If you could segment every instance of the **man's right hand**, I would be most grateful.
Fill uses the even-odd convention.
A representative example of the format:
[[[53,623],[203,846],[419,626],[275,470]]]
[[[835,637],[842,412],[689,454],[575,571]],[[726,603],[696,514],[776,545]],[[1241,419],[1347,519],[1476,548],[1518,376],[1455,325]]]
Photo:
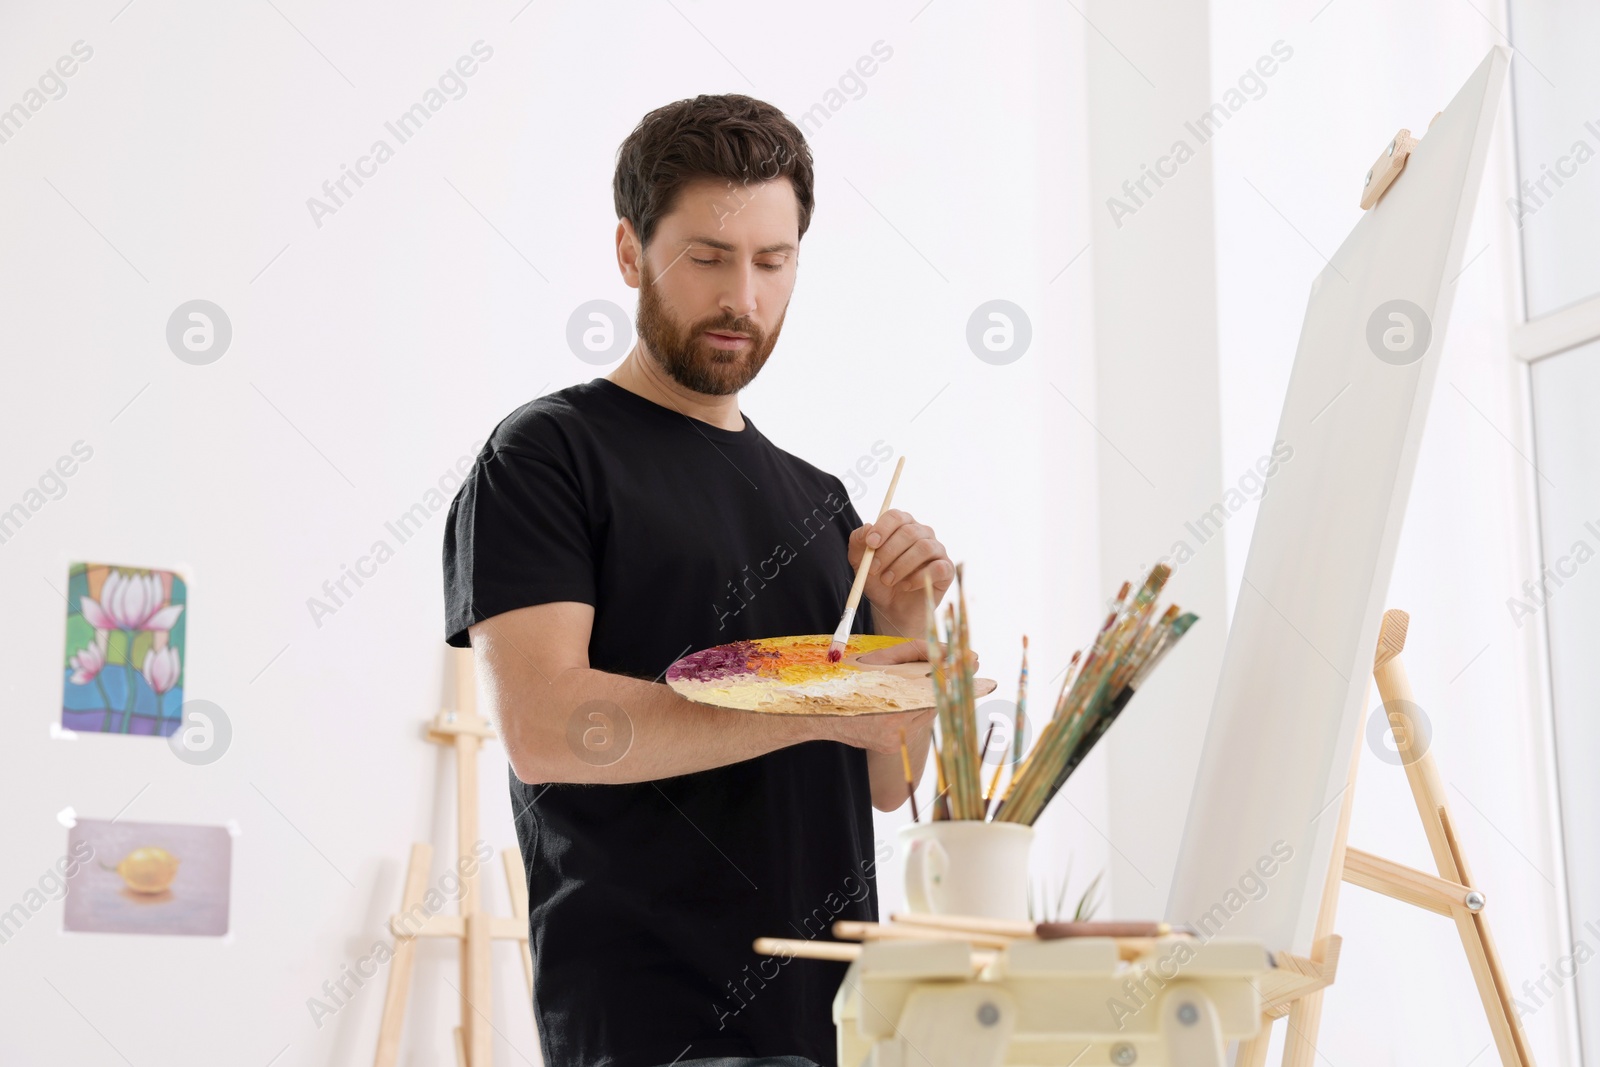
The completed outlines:
[[[808,716],[807,719],[818,720],[818,735],[873,752],[899,754],[902,736],[913,739],[919,730],[927,728],[937,713],[935,708],[914,711],[846,716]]]

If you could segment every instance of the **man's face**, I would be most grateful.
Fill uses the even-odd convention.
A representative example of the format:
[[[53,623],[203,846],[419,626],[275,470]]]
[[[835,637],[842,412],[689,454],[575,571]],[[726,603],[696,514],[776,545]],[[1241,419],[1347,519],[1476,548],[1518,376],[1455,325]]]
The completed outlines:
[[[681,386],[704,395],[736,394],[756,376],[776,344],[796,278],[798,235],[798,201],[787,178],[734,186],[719,180],[696,181],[682,188],[672,211],[659,221],[641,265],[637,329],[651,356]]]

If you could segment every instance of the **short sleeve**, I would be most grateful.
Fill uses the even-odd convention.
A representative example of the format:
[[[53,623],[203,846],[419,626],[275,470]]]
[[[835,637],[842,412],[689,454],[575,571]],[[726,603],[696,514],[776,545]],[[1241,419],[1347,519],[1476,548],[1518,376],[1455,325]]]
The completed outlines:
[[[447,644],[467,648],[469,626],[504,612],[538,604],[566,601],[594,604],[596,583],[589,519],[578,474],[564,449],[532,441],[485,449],[453,500],[444,530],[443,565]]]
[[[847,537],[857,529],[864,524],[853,504],[843,482],[835,477],[833,481],[836,487],[835,491],[844,502],[843,508],[839,511],[838,516],[844,526]]]

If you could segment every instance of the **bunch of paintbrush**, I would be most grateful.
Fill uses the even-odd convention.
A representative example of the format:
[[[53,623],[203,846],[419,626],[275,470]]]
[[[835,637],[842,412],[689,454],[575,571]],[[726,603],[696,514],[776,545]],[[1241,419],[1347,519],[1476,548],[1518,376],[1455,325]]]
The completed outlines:
[[[956,603],[947,606],[945,636],[941,642],[930,582],[925,583],[929,620],[928,651],[932,670],[939,735],[943,742],[935,748],[940,794],[934,806],[934,818],[983,819],[986,805],[981,790],[982,751],[978,746],[975,683],[976,656],[970,650],[968,622],[963,585],[963,568],[958,565]]]
[[[1086,655],[1076,655],[1068,668],[1050,721],[1043,727],[1029,757],[1016,769],[993,820],[1032,824],[1157,665],[1196,620],[1194,614],[1180,614],[1175,604],[1157,615],[1156,601],[1171,572],[1167,565],[1158,564],[1130,600],[1131,584],[1124,583],[1114,607]]]
[[[1158,563],[1131,599],[1132,584],[1124,582],[1112,610],[1087,654],[1073,653],[1051,717],[1024,761],[1020,753],[1028,684],[1028,641],[1024,636],[1012,746],[1013,774],[992,820],[1032,824],[1107,730],[1162,659],[1198,618],[1192,613],[1181,615],[1176,604],[1157,614],[1156,602],[1172,570]],[[979,744],[975,698],[975,655],[971,652],[962,567],[957,566],[956,601],[946,607],[942,640],[930,582],[925,583],[929,617],[928,650],[935,696],[938,730],[934,753],[938,789],[931,818],[987,820],[1005,760],[1001,760],[984,790],[980,771],[993,734],[993,723]],[[902,737],[904,771],[916,818],[910,761]]]

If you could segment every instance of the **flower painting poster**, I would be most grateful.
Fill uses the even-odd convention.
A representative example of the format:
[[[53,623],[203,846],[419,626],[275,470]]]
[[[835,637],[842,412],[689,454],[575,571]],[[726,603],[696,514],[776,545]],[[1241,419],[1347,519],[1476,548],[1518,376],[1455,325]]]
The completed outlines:
[[[186,584],[175,572],[81,562],[71,566],[69,573],[62,727],[73,731],[168,736],[179,727],[183,699]]]

